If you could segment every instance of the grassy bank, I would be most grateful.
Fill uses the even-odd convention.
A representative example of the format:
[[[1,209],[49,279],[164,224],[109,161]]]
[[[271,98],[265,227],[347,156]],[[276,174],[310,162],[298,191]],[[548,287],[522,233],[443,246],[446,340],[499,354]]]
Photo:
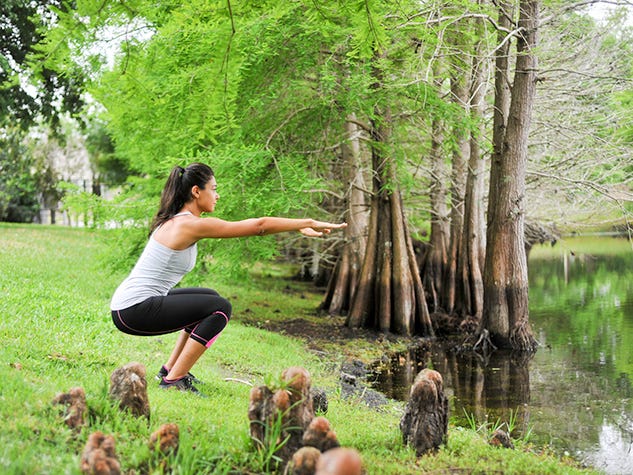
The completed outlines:
[[[530,254],[530,258],[545,258],[560,257],[564,255],[568,256],[617,254],[630,252],[633,248],[633,243],[624,237],[606,236],[589,236],[577,237],[571,236],[562,238],[554,245],[546,244],[534,246]]]
[[[159,390],[153,378],[149,380],[150,423],[119,412],[108,401],[109,376],[114,369],[134,360],[146,365],[150,378],[166,359],[175,335],[147,338],[124,336],[111,325],[108,308],[109,298],[124,274],[112,274],[100,267],[98,257],[103,245],[98,232],[65,228],[0,224],[0,333],[3,343],[0,349],[0,414],[4,423],[0,435],[0,461],[3,474],[79,474],[79,458],[89,434],[97,430],[114,435],[123,469],[126,473],[158,472],[146,443],[151,433],[164,423],[174,422],[181,428],[181,449],[172,464],[178,474],[231,473],[261,473],[262,459],[253,449],[248,434],[247,406],[250,384],[258,385],[290,366],[301,365],[311,372],[314,385],[325,389],[329,399],[328,417],[342,445],[359,449],[368,474],[445,473],[503,473],[507,474],[588,473],[545,452],[518,441],[516,451],[497,449],[487,445],[484,434],[451,426],[447,445],[436,454],[417,459],[412,451],[402,446],[398,425],[403,405],[395,402],[377,412],[354,400],[342,399],[337,388],[337,368],[345,356],[382,352],[389,343],[359,340],[346,347],[323,344],[322,351],[314,352],[312,342],[257,328],[253,323],[288,318],[316,319],[313,313],[321,298],[306,285],[293,283],[260,272],[247,282],[207,283],[232,299],[235,315],[228,328],[195,368],[195,375],[207,382],[201,389],[211,397],[204,399],[182,393]],[[86,390],[89,412],[88,426],[76,434],[66,427],[51,402],[55,395],[78,385]]]

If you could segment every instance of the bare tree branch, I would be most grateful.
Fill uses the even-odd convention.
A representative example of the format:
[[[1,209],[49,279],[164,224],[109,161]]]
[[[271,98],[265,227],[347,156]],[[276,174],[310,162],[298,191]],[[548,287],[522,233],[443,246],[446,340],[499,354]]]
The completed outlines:
[[[562,72],[568,74],[572,74],[594,79],[603,79],[608,80],[629,82],[633,82],[633,79],[628,77],[623,76],[619,76],[597,75],[587,71],[579,71],[571,69],[563,68],[551,68],[553,69],[540,70],[539,80],[543,80],[547,78],[540,77],[546,74],[554,72]]]
[[[307,106],[295,110],[288,115],[284,121],[276,128],[273,131],[269,136],[265,144],[265,148],[269,150],[270,143],[276,134],[295,117],[295,116],[304,111],[311,108]]]
[[[568,12],[576,10],[580,8],[596,4],[607,4],[615,6],[633,6],[633,1],[629,0],[581,0],[576,2],[566,5],[557,10],[551,15],[547,17],[542,18],[540,24],[544,25],[553,21],[561,15]]]

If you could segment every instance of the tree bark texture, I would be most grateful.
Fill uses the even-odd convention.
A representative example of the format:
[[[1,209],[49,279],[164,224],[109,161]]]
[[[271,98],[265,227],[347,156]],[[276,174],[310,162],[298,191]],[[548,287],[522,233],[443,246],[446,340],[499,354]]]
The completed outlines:
[[[94,431],[88,438],[81,456],[80,465],[81,472],[85,474],[101,474],[106,473],[110,475],[119,475],[122,473],[119,458],[116,452],[116,443],[113,435],[106,435],[99,431]]]
[[[450,222],[447,255],[441,299],[442,308],[449,315],[456,312],[456,303],[461,300],[463,291],[460,281],[457,277],[458,263],[463,253],[463,231],[465,208],[466,178],[470,144],[469,140],[470,134],[469,130],[464,123],[456,122],[450,132],[456,142],[452,152],[450,200]],[[463,25],[455,26],[449,30],[448,40],[452,48],[456,51],[463,51],[462,55],[453,55],[450,60],[450,84],[451,100],[462,110],[464,119],[470,114],[470,73],[469,56],[470,44],[468,38],[471,32],[464,30]]]
[[[487,63],[482,52],[482,42],[476,45],[471,68],[470,95],[470,110],[473,123],[479,124],[479,129],[471,134],[469,148],[469,157],[466,187],[462,241],[462,250],[458,262],[458,274],[460,278],[461,299],[458,310],[461,315],[473,317],[477,321],[481,320],[484,298],[482,269],[484,265],[485,253],[484,199],[484,184],[485,162],[480,149],[480,141],[484,134],[484,113],[486,90],[486,77]],[[478,19],[476,28],[480,36],[483,37],[483,20]]]
[[[84,389],[81,387],[72,387],[68,393],[60,393],[52,400],[52,404],[63,406],[63,419],[65,424],[72,430],[80,430],[85,424],[88,412],[88,408],[86,402],[86,397]]]
[[[314,417],[313,403],[310,390],[311,386],[311,378],[309,372],[301,367],[291,367],[284,370],[280,376],[286,385],[284,388],[272,389],[265,385],[252,388],[249,397],[248,417],[250,422],[250,436],[257,449],[265,451],[273,451],[284,466],[291,459],[293,454],[302,446],[302,440],[305,432]]]
[[[539,10],[539,0],[522,0],[520,4],[519,25],[521,29],[517,42],[517,58],[506,129],[501,142],[495,144],[497,153],[493,156],[489,194],[487,246],[484,273],[484,307],[482,328],[489,331],[493,342],[499,346],[532,351],[536,345],[528,322],[528,286],[527,263],[524,242],[525,177],[527,157],[528,135],[535,92],[537,62],[533,50],[537,41],[537,25]]]
[[[145,416],[148,420],[150,417],[150,405],[147,391],[146,370],[143,364],[136,362],[132,362],[114,370],[110,377],[110,381],[109,398],[118,402],[120,410],[126,410],[137,417]]]
[[[448,250],[447,255],[447,264],[445,270],[441,302],[445,311],[449,314],[454,312],[458,289],[456,277],[457,273],[457,264],[462,251],[461,246],[463,230],[465,198],[466,172],[466,158],[469,154],[469,143],[467,135],[459,124],[453,129],[453,133],[457,139],[457,146],[454,150],[452,156],[450,202],[451,207]],[[468,111],[469,98],[466,77],[455,73],[451,79],[451,93],[454,102]]]
[[[448,174],[442,149],[442,144],[444,137],[442,120],[434,119],[432,123],[431,154],[431,168],[430,198],[431,204],[431,230],[429,244],[429,250],[426,254],[422,271],[424,288],[427,293],[427,302],[429,302],[431,312],[440,311],[440,297],[442,290],[443,273],[447,263],[447,246],[449,229],[448,218],[446,180]]]
[[[366,195],[366,187],[363,172],[360,141],[360,132],[353,113],[346,122],[346,132],[349,142],[342,147],[342,154],[345,180],[349,185],[346,195],[346,215],[345,219],[348,224],[344,231],[344,243],[334,270],[331,277],[325,299],[321,307],[330,314],[337,315],[348,311],[358,284],[361,267],[366,245],[366,234],[369,216],[368,210],[369,204]]]
[[[418,456],[439,448],[447,439],[448,418],[449,414],[448,399],[444,392],[442,375],[438,372],[427,368],[421,371],[416,378],[410,390],[410,396],[399,424],[402,434],[404,444],[414,448]]]
[[[389,155],[389,144],[391,133],[391,119],[389,107],[376,106],[374,116],[371,123],[372,163],[373,172],[371,205],[366,249],[357,289],[353,297],[346,324],[351,327],[368,327],[404,335],[420,334],[429,336],[433,333],[417,263],[415,259],[412,243],[406,224],[401,195],[397,184],[394,158]],[[380,88],[378,79],[375,87]]]
[[[448,221],[449,214],[447,205],[448,195],[446,184],[448,177],[448,172],[443,149],[443,145],[445,138],[445,122],[443,118],[436,116],[431,120],[431,144],[430,153],[431,169],[429,190],[431,209],[431,223],[429,247],[425,255],[421,270],[427,301],[431,312],[436,312],[441,310],[440,298],[442,293],[443,276],[447,263],[447,251],[450,227]],[[433,73],[435,78],[434,83],[436,89],[440,92],[445,74],[443,61],[438,59],[434,62]]]

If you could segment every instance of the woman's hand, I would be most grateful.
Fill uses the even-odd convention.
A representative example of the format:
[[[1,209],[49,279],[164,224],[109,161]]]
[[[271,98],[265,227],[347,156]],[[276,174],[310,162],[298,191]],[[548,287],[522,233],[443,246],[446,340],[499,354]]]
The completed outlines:
[[[318,221],[314,221],[313,225],[309,227],[303,228],[299,230],[304,236],[311,237],[318,237],[324,234],[329,234],[332,230],[337,229],[345,228],[347,225],[347,223],[343,223],[337,224],[325,222]]]

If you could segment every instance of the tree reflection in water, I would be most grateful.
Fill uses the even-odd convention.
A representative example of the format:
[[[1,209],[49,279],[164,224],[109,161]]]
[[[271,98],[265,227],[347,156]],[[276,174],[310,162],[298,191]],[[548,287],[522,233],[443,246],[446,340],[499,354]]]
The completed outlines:
[[[408,399],[410,388],[418,372],[427,367],[432,368],[440,372],[444,378],[445,388],[451,402],[451,420],[460,425],[468,426],[468,417],[473,416],[478,424],[514,423],[513,437],[517,438],[523,436],[529,429],[529,409],[530,389],[529,364],[532,354],[521,355],[506,351],[498,350],[485,357],[476,353],[448,351],[438,344],[429,346],[419,345],[385,359],[373,367],[374,382],[372,386],[390,398],[403,401]]]

